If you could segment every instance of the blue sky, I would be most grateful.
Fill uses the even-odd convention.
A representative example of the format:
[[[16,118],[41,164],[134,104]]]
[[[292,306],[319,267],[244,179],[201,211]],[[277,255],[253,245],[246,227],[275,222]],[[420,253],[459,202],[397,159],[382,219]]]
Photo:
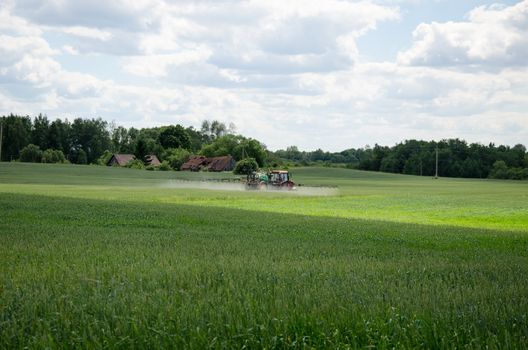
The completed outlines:
[[[289,0],[146,0],[126,1],[78,0],[5,0],[0,5],[0,114],[12,113],[33,115],[44,113],[50,118],[100,117],[124,126],[146,127],[178,123],[198,127],[203,119],[216,119],[236,125],[240,133],[259,139],[272,150],[297,144],[302,150],[321,148],[334,151],[378,143],[390,145],[410,138],[435,139],[458,137],[473,142],[515,144],[528,142],[528,1],[424,0]]]

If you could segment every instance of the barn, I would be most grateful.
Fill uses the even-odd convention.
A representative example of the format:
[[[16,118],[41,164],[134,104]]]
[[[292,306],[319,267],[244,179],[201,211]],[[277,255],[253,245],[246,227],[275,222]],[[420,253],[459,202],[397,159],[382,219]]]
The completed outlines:
[[[146,156],[145,157],[145,163],[148,165],[154,166],[158,166],[162,164],[161,163],[156,155],[148,155]]]
[[[129,154],[113,154],[112,156],[107,163],[107,166],[125,166],[131,161],[136,159],[135,155]]]
[[[225,156],[221,157],[209,158],[209,163],[206,168],[210,171],[216,172],[227,171],[231,171],[234,169],[236,162],[232,156]]]

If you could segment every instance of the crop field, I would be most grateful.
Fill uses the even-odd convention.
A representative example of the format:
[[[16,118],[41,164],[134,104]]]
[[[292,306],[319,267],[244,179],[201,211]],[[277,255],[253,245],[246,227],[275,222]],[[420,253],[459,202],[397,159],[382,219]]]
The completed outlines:
[[[117,349],[142,348],[459,348],[525,348],[528,343],[528,182],[479,180],[439,179],[326,168],[292,168],[293,180],[302,185],[296,193],[244,191],[230,182],[218,182],[218,186],[200,180],[233,178],[233,174],[161,172],[92,166],[0,163],[0,348],[106,348]]]

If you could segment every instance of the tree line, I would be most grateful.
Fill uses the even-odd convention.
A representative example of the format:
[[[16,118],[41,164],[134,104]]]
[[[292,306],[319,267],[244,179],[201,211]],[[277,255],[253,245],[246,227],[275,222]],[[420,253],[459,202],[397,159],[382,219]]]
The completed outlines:
[[[127,128],[110,123],[99,118],[88,119],[76,118],[71,121],[58,119],[52,121],[42,115],[33,118],[11,114],[0,118],[3,130],[1,161],[17,160],[36,162],[68,162],[78,164],[106,164],[113,153],[125,153],[134,154],[138,160],[133,166],[142,167],[147,155],[154,154],[163,162],[163,168],[176,170],[193,155],[203,155],[209,157],[231,155],[238,161],[251,157],[259,167],[309,166],[313,165],[338,166],[365,170],[427,176],[434,176],[436,169],[436,152],[438,148],[438,175],[444,177],[528,179],[528,154],[525,146],[519,144],[512,147],[503,145],[470,143],[457,139],[430,141],[407,140],[391,147],[378,145],[347,149],[340,152],[327,152],[320,149],[313,151],[301,151],[295,146],[273,152],[268,150],[260,141],[237,134],[235,124],[227,125],[218,121],[203,121],[199,129],[177,125],[137,129],[133,127]]]
[[[232,124],[228,126],[220,121],[204,121],[199,129],[177,125],[137,129],[133,127],[127,128],[110,123],[99,118],[87,119],[77,118],[72,121],[59,119],[51,120],[41,114],[34,118],[10,114],[0,118],[3,130],[1,161],[50,162],[54,163],[67,162],[78,164],[106,164],[113,153],[121,153],[134,154],[139,160],[130,166],[141,167],[147,155],[155,155],[164,162],[164,168],[170,167],[176,170],[195,153],[210,157],[232,155],[237,161],[243,158],[253,158],[261,168],[265,165],[267,153],[265,146],[256,140],[236,134],[236,127]]]
[[[458,139],[446,139],[438,142],[432,141],[407,140],[391,147],[378,145],[355,149],[349,149],[336,153],[325,152],[320,149],[312,152],[299,151],[297,147],[293,146],[275,152],[275,156],[301,165],[320,164],[329,166],[342,165],[355,169],[414,175],[431,176],[436,175],[436,153],[438,149],[438,175],[442,177],[517,179],[528,179],[528,155],[526,147],[522,144],[518,144],[512,147],[503,145],[471,143]]]

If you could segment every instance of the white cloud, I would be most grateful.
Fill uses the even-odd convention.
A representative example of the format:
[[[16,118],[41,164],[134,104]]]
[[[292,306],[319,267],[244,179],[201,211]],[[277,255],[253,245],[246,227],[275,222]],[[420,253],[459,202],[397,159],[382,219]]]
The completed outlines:
[[[150,0],[135,2],[82,1],[77,2],[9,0],[6,6],[0,6],[0,113],[48,113],[54,117],[99,116],[126,126],[144,127],[172,123],[198,126],[201,120],[212,118],[235,123],[241,133],[260,139],[273,149],[295,144],[303,148],[336,150],[373,143],[391,144],[406,138],[431,138],[460,137],[473,141],[507,143],[527,142],[528,130],[525,112],[528,108],[528,68],[522,54],[528,46],[520,34],[527,31],[526,1],[510,7],[480,7],[470,12],[464,22],[425,23],[417,27],[412,48],[401,52],[396,62],[372,63],[364,60],[355,41],[376,28],[379,23],[400,19],[400,9],[381,4],[405,4],[400,1],[291,0],[286,2],[277,0],[172,1]],[[113,71],[97,64],[109,57],[121,66]],[[97,58],[92,64],[87,57]]]
[[[81,37],[95,39],[103,41],[109,41],[112,37],[112,33],[108,31],[100,30],[96,28],[92,28],[79,26],[74,26],[70,27],[62,27],[58,29],[65,33],[70,34]]]
[[[399,54],[398,61],[403,64],[414,65],[448,66],[471,65],[482,65],[500,67],[504,65],[528,65],[528,0],[524,0],[513,6],[507,7],[494,5],[478,7],[469,13],[468,20],[464,22],[424,23],[420,24],[414,32],[414,43],[410,49]]]

